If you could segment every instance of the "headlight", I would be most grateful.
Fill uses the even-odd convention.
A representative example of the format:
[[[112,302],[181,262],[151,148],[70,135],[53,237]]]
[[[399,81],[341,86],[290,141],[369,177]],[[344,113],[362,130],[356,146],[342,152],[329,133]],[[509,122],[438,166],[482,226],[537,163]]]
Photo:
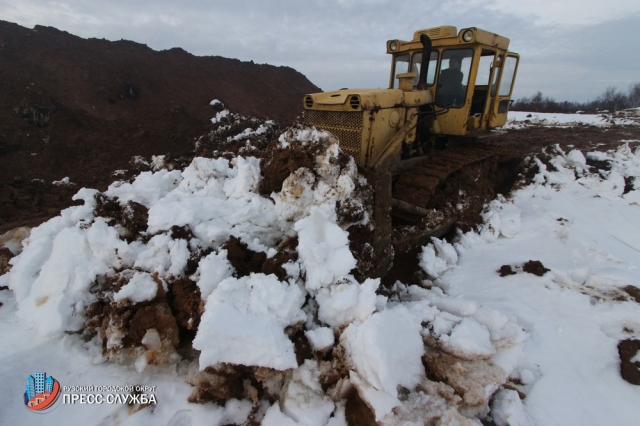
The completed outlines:
[[[464,32],[462,37],[465,42],[470,42],[473,38],[474,35],[472,30],[468,30]]]
[[[313,98],[310,96],[306,96],[304,99],[304,103],[306,108],[312,108],[314,103]]]
[[[350,105],[352,109],[358,109],[360,106],[360,98],[357,96],[351,96],[349,100]]]
[[[396,41],[390,41],[389,44],[389,50],[392,51],[396,51],[398,46]]]

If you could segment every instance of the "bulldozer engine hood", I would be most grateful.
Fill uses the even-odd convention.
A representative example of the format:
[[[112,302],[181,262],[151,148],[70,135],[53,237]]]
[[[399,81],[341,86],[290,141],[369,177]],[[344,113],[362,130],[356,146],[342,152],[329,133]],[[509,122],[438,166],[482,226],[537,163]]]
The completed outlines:
[[[425,90],[415,90],[406,92],[399,89],[344,89],[335,91],[311,94],[305,96],[304,101],[306,109],[334,109],[343,105],[345,110],[356,111],[402,107],[412,107],[426,104],[431,101],[431,96],[429,91]]]

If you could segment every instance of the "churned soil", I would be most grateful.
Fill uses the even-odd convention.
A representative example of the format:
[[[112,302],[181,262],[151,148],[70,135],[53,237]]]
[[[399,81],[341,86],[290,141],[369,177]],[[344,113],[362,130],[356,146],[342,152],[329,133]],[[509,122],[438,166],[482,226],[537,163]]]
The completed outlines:
[[[291,124],[302,112],[301,96],[321,90],[294,69],[213,56],[197,57],[179,48],[156,52],[145,45],[125,40],[83,39],[51,27],[37,26],[31,29],[0,20],[0,174],[0,233],[21,225],[35,226],[72,204],[71,197],[83,186],[104,190],[114,179],[113,173],[118,170],[131,170],[131,158],[138,155],[150,161],[152,155],[168,155],[176,157],[194,152],[194,140],[212,129],[211,119],[217,112],[209,103],[217,98],[233,113],[273,120],[283,126]],[[69,183],[52,184],[69,177]]]

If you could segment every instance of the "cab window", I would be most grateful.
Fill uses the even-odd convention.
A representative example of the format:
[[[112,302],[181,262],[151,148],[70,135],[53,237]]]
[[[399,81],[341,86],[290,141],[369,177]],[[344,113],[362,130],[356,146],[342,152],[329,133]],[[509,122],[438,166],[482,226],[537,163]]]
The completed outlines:
[[[443,52],[441,61],[436,94],[436,102],[439,106],[458,108],[464,106],[466,97],[469,77],[473,54],[473,49],[448,49]]]
[[[409,64],[410,56],[409,53],[395,56],[394,60],[393,79],[392,88],[395,88],[399,86],[399,80],[396,76],[400,74],[409,72]]]
[[[435,81],[436,71],[439,51],[432,51],[430,55],[430,59],[428,67],[426,80],[427,86],[432,86]],[[420,70],[421,66],[423,53],[422,52],[418,52],[413,55],[411,62],[411,72],[417,73],[418,75],[414,80],[413,88],[417,88],[419,81]]]
[[[517,63],[517,58],[513,56],[508,56],[505,61],[503,68],[503,74],[502,79],[500,83],[499,96],[502,97],[507,97],[510,95],[513,81],[515,76],[515,72]]]

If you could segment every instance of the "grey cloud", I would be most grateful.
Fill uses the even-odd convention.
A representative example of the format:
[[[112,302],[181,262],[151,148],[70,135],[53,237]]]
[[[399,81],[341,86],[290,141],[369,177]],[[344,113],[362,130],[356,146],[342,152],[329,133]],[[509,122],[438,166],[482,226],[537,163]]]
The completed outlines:
[[[343,87],[387,87],[390,59],[386,54],[385,41],[394,38],[409,39],[417,29],[450,24],[460,28],[477,26],[511,38],[511,48],[523,55],[514,96],[529,96],[538,90],[559,100],[587,100],[599,95],[606,86],[637,78],[639,57],[634,37],[637,17],[586,27],[538,26],[534,16],[517,15],[504,9],[497,11],[487,8],[484,2],[470,0],[441,2],[402,0],[309,0],[304,2],[281,0],[256,0],[222,1],[188,0],[178,3],[169,0],[96,2],[85,0],[69,0],[65,3],[23,0],[19,3],[0,0],[0,17],[27,26],[35,24],[50,25],[76,35],[117,40],[123,38],[146,44],[158,50],[180,47],[195,55],[213,55],[294,67],[325,91]]]

